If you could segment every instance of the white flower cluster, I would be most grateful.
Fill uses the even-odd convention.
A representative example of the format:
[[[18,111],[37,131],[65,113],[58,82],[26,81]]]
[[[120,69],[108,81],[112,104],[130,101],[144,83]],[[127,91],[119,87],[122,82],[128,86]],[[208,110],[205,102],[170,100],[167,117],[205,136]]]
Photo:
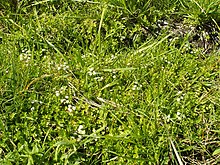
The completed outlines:
[[[116,74],[117,72],[116,71],[112,71],[112,78],[115,79],[116,79]]]
[[[25,49],[23,50],[22,51],[22,52],[19,57],[20,59],[20,61],[22,61],[26,63],[30,62],[31,58],[32,55],[30,50]]]
[[[142,85],[137,82],[134,82],[132,89],[133,90],[141,90],[142,89]]]
[[[177,100],[176,98],[177,102],[179,102],[184,99],[185,94],[182,93],[182,91],[178,91],[177,96]]]
[[[94,79],[98,81],[103,81],[105,79],[101,76],[100,78],[99,76],[94,78]]]
[[[57,65],[57,69],[60,70],[66,71],[70,68],[69,67],[65,61],[63,64],[59,64]]]
[[[65,96],[64,99],[61,99],[61,103],[65,105],[67,105],[67,111],[71,113],[72,112],[77,109],[76,108],[73,104],[72,106],[70,99],[69,101],[69,96]]]
[[[88,69],[88,74],[91,76],[98,74],[97,73],[94,69],[93,67]]]
[[[41,101],[36,100],[32,100],[31,103],[33,104],[37,103],[42,104],[44,103]]]
[[[100,75],[100,73],[96,72],[93,67],[92,67],[88,69],[88,72],[87,72],[89,76],[94,76],[94,79],[97,81],[103,81],[104,80],[103,76]]]
[[[69,112],[73,112],[72,111],[76,110],[76,107],[70,104],[69,104],[67,108],[68,113]]]
[[[182,116],[182,114],[178,111],[176,115],[177,119],[180,120],[181,120]]]
[[[69,98],[69,96],[65,96],[62,100],[61,98],[61,103],[65,104],[69,104],[70,103]]]
[[[64,94],[66,89],[66,87],[61,87],[60,90],[55,91],[55,95],[58,97],[62,94]]]
[[[79,125],[79,126],[76,132],[78,136],[77,141],[80,141],[82,139],[83,135],[87,134],[86,133],[86,132],[83,125]]]
[[[63,105],[67,106],[67,110],[68,112],[72,112],[77,109],[76,108],[75,106],[71,104],[71,100],[70,100],[69,96],[65,95],[67,96],[64,96],[66,88],[67,87],[61,87],[60,90],[55,91],[55,95],[58,97],[63,96],[65,97],[60,100]]]
[[[167,123],[168,122],[173,121],[173,119],[179,120],[179,121],[183,119],[184,117],[185,119],[185,115],[178,111],[177,112],[174,116],[176,118],[171,118],[171,115],[170,114],[166,116]]]
[[[31,111],[35,110],[34,104],[43,104],[43,102],[41,101],[36,100],[32,100],[31,103],[32,104]]]

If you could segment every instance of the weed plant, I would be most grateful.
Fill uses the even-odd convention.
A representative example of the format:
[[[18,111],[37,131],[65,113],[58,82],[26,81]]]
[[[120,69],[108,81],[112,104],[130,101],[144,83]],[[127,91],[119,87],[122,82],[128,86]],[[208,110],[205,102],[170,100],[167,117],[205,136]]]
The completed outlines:
[[[219,1],[197,0],[184,1],[178,0],[155,1],[147,0],[130,1],[120,0],[86,1],[75,0],[45,1],[26,0],[14,1],[0,1],[0,138],[0,164],[148,164],[220,164],[220,107],[219,103],[220,91],[219,27]],[[210,28],[216,37],[215,45],[208,39],[202,42],[212,45],[208,52],[204,46],[196,45],[192,36],[201,35],[194,29],[201,27],[200,32],[207,32],[203,25],[208,24],[215,28]],[[178,32],[174,30],[177,25],[181,27]],[[211,37],[208,33],[204,37]],[[191,30],[187,31],[186,26]]]

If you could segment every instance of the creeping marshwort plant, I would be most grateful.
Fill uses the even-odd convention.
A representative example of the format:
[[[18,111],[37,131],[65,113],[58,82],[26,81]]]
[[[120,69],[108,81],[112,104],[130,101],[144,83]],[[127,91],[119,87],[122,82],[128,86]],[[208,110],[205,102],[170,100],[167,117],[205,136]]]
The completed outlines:
[[[1,0],[0,6],[0,164],[109,164],[165,164],[220,164],[220,46],[220,0],[215,0],[139,0],[135,1],[131,0],[61,0],[57,1],[49,0]]]

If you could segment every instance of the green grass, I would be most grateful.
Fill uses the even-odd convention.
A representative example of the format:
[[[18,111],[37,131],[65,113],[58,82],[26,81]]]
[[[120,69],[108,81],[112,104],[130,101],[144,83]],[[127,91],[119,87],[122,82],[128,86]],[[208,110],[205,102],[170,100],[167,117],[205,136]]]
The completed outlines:
[[[220,94],[219,22],[220,18],[219,0],[210,1],[206,0],[195,0],[183,1],[179,0],[153,1],[142,0],[136,1],[115,0],[95,1],[79,1],[73,0],[49,1],[18,1],[17,5],[8,0],[0,3],[0,112],[0,164],[133,164],[179,164],[183,163],[194,164],[220,164],[220,106],[219,102]],[[168,26],[161,27],[157,24],[161,21],[168,21]],[[192,27],[188,32],[184,27]],[[201,39],[195,40],[196,35]]]

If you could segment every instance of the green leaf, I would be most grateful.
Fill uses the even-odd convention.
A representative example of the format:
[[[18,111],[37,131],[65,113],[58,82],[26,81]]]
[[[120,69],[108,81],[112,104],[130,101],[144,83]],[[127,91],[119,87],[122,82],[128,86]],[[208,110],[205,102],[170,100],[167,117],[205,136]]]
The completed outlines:
[[[220,154],[220,148],[219,148],[215,150],[212,155],[214,156]]]

